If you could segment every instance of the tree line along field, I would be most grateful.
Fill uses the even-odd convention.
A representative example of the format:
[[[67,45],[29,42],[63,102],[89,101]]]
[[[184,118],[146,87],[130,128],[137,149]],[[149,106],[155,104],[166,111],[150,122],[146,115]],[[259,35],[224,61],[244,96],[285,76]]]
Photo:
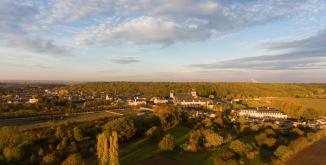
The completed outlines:
[[[205,96],[214,95],[218,97],[224,97],[224,96],[241,98],[242,97],[266,97],[270,96],[281,97],[326,97],[326,84],[292,84],[270,83],[219,83],[197,82],[190,83],[154,82],[99,82],[97,83],[84,83],[74,84],[61,88],[67,90],[71,92],[83,91],[84,94],[92,94],[102,92],[109,92],[114,94],[123,95],[130,95],[141,94],[151,96],[169,96],[169,92],[172,90],[176,93],[186,93],[195,88],[200,96]]]
[[[248,106],[253,107],[267,106],[279,109],[287,114],[291,117],[299,118],[302,117],[312,119],[317,118],[321,116],[326,116],[326,99],[320,98],[304,98],[282,97],[263,97],[256,100],[251,100],[247,101]]]

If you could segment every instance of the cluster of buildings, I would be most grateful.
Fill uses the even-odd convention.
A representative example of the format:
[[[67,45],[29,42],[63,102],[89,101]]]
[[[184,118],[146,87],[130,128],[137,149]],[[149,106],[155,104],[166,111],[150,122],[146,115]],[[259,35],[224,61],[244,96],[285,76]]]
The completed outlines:
[[[182,94],[178,93],[176,95],[172,90],[170,93],[170,97],[165,98],[163,97],[153,97],[139,96],[135,96],[127,98],[119,98],[122,100],[126,100],[127,104],[130,106],[136,106],[152,104],[173,104],[185,107],[203,107],[203,106],[212,108],[213,106],[213,100],[212,100],[208,98],[198,96],[196,91],[192,90],[190,94]]]

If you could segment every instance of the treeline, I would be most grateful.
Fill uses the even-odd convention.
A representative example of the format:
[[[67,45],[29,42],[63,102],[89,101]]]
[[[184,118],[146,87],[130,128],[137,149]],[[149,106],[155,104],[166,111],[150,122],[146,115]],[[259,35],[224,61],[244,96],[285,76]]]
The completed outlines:
[[[70,92],[78,92],[82,91],[84,95],[85,94],[91,94],[91,95],[103,93],[103,92],[110,93],[118,95],[137,95],[160,96],[168,96],[170,91],[174,90],[173,91],[177,93],[187,93],[191,91],[191,89],[196,89],[199,95],[209,97],[207,96],[212,95],[220,97],[242,98],[276,96],[274,97],[303,97],[326,96],[326,84],[291,84],[269,83],[219,83],[197,82],[190,83],[162,82],[97,82],[95,83],[87,83],[75,84],[65,87]]]

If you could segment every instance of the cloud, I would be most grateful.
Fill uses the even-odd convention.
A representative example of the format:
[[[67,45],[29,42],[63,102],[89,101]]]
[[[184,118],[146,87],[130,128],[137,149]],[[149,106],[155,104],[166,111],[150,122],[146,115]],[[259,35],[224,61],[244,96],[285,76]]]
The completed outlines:
[[[35,16],[38,12],[32,5],[23,3],[18,3],[12,0],[1,0],[0,3],[0,32],[3,33],[24,33],[25,29],[31,26]]]
[[[110,62],[118,64],[127,64],[139,62],[141,61],[135,57],[129,56],[120,56],[118,57],[114,57],[110,59]]]
[[[326,41],[326,29],[324,29],[309,37],[302,39],[289,41],[277,42],[269,42],[261,44],[261,48],[271,52],[278,51],[283,51],[282,55],[284,55],[296,57],[300,56],[315,57],[325,57],[326,55],[326,49],[325,45]]]
[[[58,57],[63,56],[68,56],[72,55],[72,50],[70,47],[56,44],[54,40],[45,38],[41,38],[36,36],[30,36],[24,35],[26,36],[8,35],[3,35],[0,40],[0,43],[11,47],[15,47],[23,49],[32,52],[40,54],[46,54]]]
[[[272,53],[275,52],[283,52],[278,54],[270,55],[265,55],[253,57],[240,58],[231,60],[222,61],[218,61],[213,63],[199,64],[192,64],[188,66],[195,67],[205,69],[245,69],[268,70],[297,70],[318,69],[322,69],[326,68],[326,49],[325,45],[326,41],[326,29],[325,29],[309,37],[302,39],[283,42],[271,42],[263,43],[258,47],[260,47]]]
[[[0,3],[0,44],[3,45],[16,48],[20,48],[32,52],[42,54],[47,54],[56,56],[60,56],[71,55],[71,49],[67,46],[57,44],[54,40],[44,36],[40,37],[38,33],[42,32],[40,27],[42,24],[39,16],[41,12],[40,7],[33,3],[29,3],[28,1],[24,1],[20,2],[12,0],[2,0]]]
[[[299,0],[295,1],[289,0],[276,1],[264,0],[240,1],[218,0],[177,0],[153,1],[149,0],[127,1],[116,1],[112,4],[109,0],[110,5],[104,5],[103,1],[96,0],[95,3],[99,7],[97,11],[91,5],[85,9],[81,8],[77,13],[81,12],[83,18],[92,16],[91,11],[95,13],[104,12],[110,17],[115,17],[120,21],[108,21],[100,22],[97,26],[88,28],[76,37],[76,44],[91,44],[110,45],[120,43],[147,44],[166,45],[177,43],[197,42],[209,39],[212,37],[223,35],[240,30],[245,28],[263,24],[276,20],[296,15],[304,15],[308,13],[323,11],[326,9],[326,2],[322,0]],[[70,16],[63,13],[72,13],[79,4],[75,3],[63,11],[57,10],[63,14],[62,19]],[[58,1],[61,3],[71,3],[69,2]]]
[[[129,21],[122,23],[115,27],[109,27],[104,25],[92,30],[92,32],[85,32],[85,34],[81,34],[76,40],[77,44],[88,43],[108,44],[110,45],[119,43],[124,42],[129,42],[135,44],[151,44],[164,45],[164,46],[172,44],[176,42],[193,42],[200,41],[204,40],[210,36],[210,32],[203,28],[206,25],[203,23],[199,24],[197,20],[188,20],[187,22],[181,23],[174,22],[173,20],[163,18],[145,17],[140,17]],[[95,35],[88,38],[90,33]]]

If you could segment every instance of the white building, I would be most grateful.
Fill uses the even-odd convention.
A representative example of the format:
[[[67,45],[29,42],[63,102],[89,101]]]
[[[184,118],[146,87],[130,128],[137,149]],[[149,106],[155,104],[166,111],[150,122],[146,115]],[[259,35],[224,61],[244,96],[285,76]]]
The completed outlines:
[[[135,106],[142,105],[146,105],[146,100],[141,98],[136,97],[132,99],[128,99],[127,102],[129,106]]]
[[[38,103],[38,99],[32,98],[31,99],[30,98],[28,102],[34,104],[34,103]]]
[[[257,108],[258,109],[247,109],[233,110],[240,116],[242,116],[254,118],[265,118],[276,119],[287,119],[287,115],[283,113],[276,110],[268,109],[270,108],[265,109],[261,109]]]
[[[155,97],[154,96],[151,100],[155,103],[153,104],[164,104],[168,103],[168,100],[163,98]]]

